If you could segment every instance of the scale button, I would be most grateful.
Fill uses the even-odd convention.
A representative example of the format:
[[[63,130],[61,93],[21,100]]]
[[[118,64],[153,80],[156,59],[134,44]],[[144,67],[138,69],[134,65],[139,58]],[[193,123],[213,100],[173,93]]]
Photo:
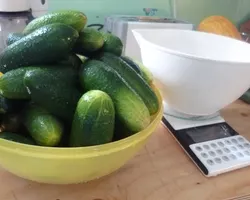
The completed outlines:
[[[234,137],[231,141],[235,144],[237,144],[238,143],[236,139]]]
[[[217,152],[217,153],[221,155],[222,154],[223,154],[222,150],[219,149],[215,151]]]
[[[207,158],[209,156],[205,153],[201,153],[201,156],[205,158]]]
[[[239,153],[238,151],[237,156],[241,157],[245,157],[244,156],[240,151]]]
[[[225,142],[227,145],[231,145],[232,144],[229,140],[225,140]]]
[[[234,146],[232,146],[231,149],[233,151],[237,151],[237,148]]]
[[[214,159],[216,163],[221,163],[223,161],[219,158],[216,158]]]
[[[234,160],[238,158],[234,155],[232,154],[231,154],[230,153],[229,157]]]
[[[219,143],[218,141],[218,145],[222,147],[224,147],[224,143],[220,141]]]
[[[209,146],[205,144],[204,146],[203,144],[203,148],[209,150],[211,148]]]
[[[210,165],[213,165],[214,164],[213,160],[209,159],[208,161],[207,159],[207,163]]]
[[[222,156],[222,159],[225,161],[229,161],[229,158],[226,156]]]
[[[238,140],[240,142],[244,142],[244,139],[241,137],[239,137]]]
[[[250,148],[250,144],[248,143],[244,143],[243,146],[247,148]]]
[[[215,156],[216,154],[214,153],[216,152],[210,151],[208,152],[210,156]]]
[[[227,148],[225,148],[223,149],[225,153],[230,153],[230,150]]]
[[[240,149],[243,149],[244,148],[243,145],[240,144],[236,146]]]
[[[197,151],[202,151],[202,148],[198,146],[195,148]]]
[[[217,148],[217,145],[215,143],[211,143],[211,145],[213,148]]]
[[[246,150],[245,152],[244,150],[244,154],[248,156],[250,156],[250,152]]]

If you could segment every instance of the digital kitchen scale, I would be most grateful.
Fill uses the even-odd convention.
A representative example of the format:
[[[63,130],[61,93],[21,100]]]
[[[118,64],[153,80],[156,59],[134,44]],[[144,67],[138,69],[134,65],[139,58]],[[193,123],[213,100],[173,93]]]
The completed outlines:
[[[167,108],[168,111],[164,113],[162,121],[166,127],[179,144],[192,160],[205,176],[209,177],[214,176],[248,166],[250,163],[250,143],[247,139],[240,135],[229,125],[225,121],[218,113],[212,116],[200,117],[194,117],[177,113]]]

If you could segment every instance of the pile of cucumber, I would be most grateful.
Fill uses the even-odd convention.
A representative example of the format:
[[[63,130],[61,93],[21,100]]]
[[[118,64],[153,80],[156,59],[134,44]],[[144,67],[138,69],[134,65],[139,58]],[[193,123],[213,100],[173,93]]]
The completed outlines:
[[[146,128],[151,123],[151,117],[159,110],[159,103],[156,95],[151,85],[153,79],[151,73],[140,63],[128,57],[122,56],[123,44],[119,38],[109,33],[86,27],[87,18],[84,13],[73,10],[64,10],[50,13],[35,19],[28,24],[22,33],[10,33],[6,42],[8,46],[0,53],[0,70],[2,74],[0,78],[0,115],[1,119],[0,132],[0,138],[26,144],[53,147],[78,147],[99,145],[122,139],[132,135]]]

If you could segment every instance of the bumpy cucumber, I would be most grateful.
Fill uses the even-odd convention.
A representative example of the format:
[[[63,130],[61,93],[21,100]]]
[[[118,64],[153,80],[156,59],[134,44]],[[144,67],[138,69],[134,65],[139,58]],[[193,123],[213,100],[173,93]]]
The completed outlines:
[[[159,108],[159,104],[158,99],[156,95],[152,89],[142,77],[130,66],[119,57],[115,55],[108,53],[104,53],[99,59],[110,66],[111,67],[129,84],[142,99],[148,108],[151,115],[156,113],[157,112]]]
[[[85,28],[80,32],[79,37],[76,43],[74,48],[74,52],[81,55],[88,56],[94,52],[102,48],[104,41],[101,33],[97,30],[93,28]]]
[[[0,72],[5,73],[8,71],[25,66],[46,64],[56,62],[66,57],[71,51],[79,35],[77,31],[71,27],[64,24],[51,24],[42,27],[27,35],[10,45],[1,52],[0,57]]]
[[[45,110],[40,107],[32,105],[30,105],[25,112],[24,117],[24,124],[32,138],[36,141],[37,144],[43,146],[54,146],[58,145],[62,137],[63,133],[63,124],[57,119],[52,115]]]
[[[77,103],[81,95],[76,86],[78,82],[77,76],[76,75],[76,71],[71,67],[66,66],[59,68],[42,68],[38,69],[30,70],[26,73],[24,79],[24,83],[30,92],[31,96],[31,100],[51,113],[58,117],[68,121],[71,121],[73,117]]]
[[[113,101],[115,106],[116,114],[119,119],[131,132],[135,132],[140,131],[147,127],[150,123],[150,114],[146,106],[140,97],[124,80],[114,69],[103,62],[96,60],[87,60],[82,66],[80,73],[80,81],[83,87],[87,90],[100,90],[106,92],[110,96]]]
[[[24,35],[22,33],[16,32],[18,33],[10,33],[7,38],[6,43],[8,46],[17,41],[21,39]]]
[[[25,28],[23,32],[25,35],[29,34],[34,31],[46,25],[57,23],[61,23],[70,26],[79,32],[83,29],[86,24],[87,20],[87,18],[85,14],[79,11],[71,10],[64,10],[62,11],[56,11],[46,14],[31,21]]]
[[[7,98],[12,99],[30,99],[30,95],[27,90],[27,89],[23,83],[23,79],[25,74],[27,71],[28,70],[33,68],[31,67],[22,67],[24,68],[20,68],[13,70],[12,70],[4,74],[0,79],[0,94]]]
[[[99,90],[90,90],[83,95],[80,99],[77,106],[72,125],[71,135],[70,142],[70,146],[87,146],[104,144],[112,141],[114,132],[115,113],[114,106],[111,98],[106,93]]]

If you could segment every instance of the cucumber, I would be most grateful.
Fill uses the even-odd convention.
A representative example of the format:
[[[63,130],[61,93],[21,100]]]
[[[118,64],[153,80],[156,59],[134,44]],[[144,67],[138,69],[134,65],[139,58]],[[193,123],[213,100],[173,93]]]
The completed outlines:
[[[101,33],[97,30],[93,28],[85,28],[80,32],[79,37],[76,43],[74,48],[74,52],[81,55],[88,56],[93,52],[94,52],[102,48],[104,41]]]
[[[134,69],[149,85],[151,85],[153,80],[153,76],[151,72],[141,63],[140,62],[133,59],[127,56],[121,56],[120,58]]]
[[[23,79],[25,74],[31,67],[22,67],[24,68],[20,68],[6,72],[0,79],[0,94],[7,98],[12,99],[30,99],[30,95],[27,90],[27,89],[23,83]]]
[[[17,41],[21,39],[24,35],[22,33],[16,32],[14,33],[10,33],[7,37],[6,43],[7,45],[8,46]]]
[[[71,66],[75,69],[78,70],[80,67],[82,63],[81,59],[75,54],[73,53],[69,55],[64,59],[60,61],[59,60],[59,64],[64,65]]]
[[[0,133],[0,139],[3,139],[11,141],[25,144],[34,145],[35,145],[35,142],[30,138],[28,138],[22,135],[16,133],[8,132],[4,132]]]
[[[25,74],[24,79],[24,83],[26,87],[27,87],[31,94],[31,100],[40,106],[44,108],[49,112],[54,115],[67,121],[71,121],[73,117],[77,103],[81,95],[81,93],[77,90],[76,85],[78,81],[77,77],[73,68],[65,67],[65,69],[59,68],[42,68],[38,69],[30,70]]]
[[[42,108],[34,105],[30,105],[26,110],[24,114],[24,124],[30,135],[36,142],[38,145],[45,146],[57,146],[60,142],[61,139],[63,135],[63,125],[59,120]]]
[[[79,35],[77,31],[70,27],[66,25],[62,24],[52,24],[44,26],[30,34],[17,41],[6,48],[1,52],[0,57],[0,72],[4,73],[11,70],[25,66],[45,64],[55,62],[64,58],[70,53]]]
[[[60,11],[55,11],[44,15],[33,20],[27,25],[23,31],[23,33],[27,35],[36,30],[44,26],[49,24],[60,23],[70,26],[79,32],[83,29],[86,24],[87,20],[87,18],[85,14],[79,11],[69,10],[62,10]]]
[[[74,69],[66,65],[66,62],[65,65],[40,65],[20,68],[6,72],[0,79],[0,94],[7,98],[12,99],[30,99],[30,94],[27,88],[24,84],[24,79],[25,73],[31,70],[39,71],[41,70],[46,73],[54,79],[60,78],[61,79],[65,81],[65,84],[75,84],[77,80],[77,71]],[[54,84],[56,83],[51,83]]]
[[[18,112],[26,105],[27,101],[23,100],[18,100],[10,99],[6,98],[1,95],[0,96],[0,114],[10,113],[17,112]]]
[[[92,90],[85,93],[80,99],[77,106],[72,125],[70,140],[70,146],[76,147],[98,145],[108,143],[112,141],[114,132],[115,112],[113,103],[111,98],[104,92],[97,90]]]
[[[114,69],[103,62],[96,60],[87,60],[81,67],[79,74],[80,78],[80,82],[83,88],[87,90],[100,90],[107,93],[111,98],[114,103],[115,107],[115,111],[117,116],[122,123],[132,132],[137,132],[142,130],[147,127],[150,123],[150,115],[148,110],[146,106],[138,94],[134,92],[134,91]]]
[[[153,75],[147,67],[143,65],[144,64],[139,61],[135,60],[133,60],[134,62],[135,63],[139,66],[142,73],[142,77],[145,79],[148,84],[152,84],[153,80]]]
[[[144,79],[129,65],[125,62],[119,57],[115,55],[108,53],[104,53],[99,59],[114,69],[135,91],[142,99],[149,110],[149,111],[151,115],[156,113],[157,112],[159,108],[159,104],[158,99],[155,93],[154,92]]]
[[[129,67],[131,67],[140,75],[142,75],[142,73],[139,66],[130,59],[129,57],[125,56],[120,56],[121,59],[129,65],[131,66]]]
[[[109,52],[114,54],[118,56],[121,56],[123,49],[123,44],[120,38],[110,33],[104,32],[99,32],[101,33],[103,37],[104,43],[102,50],[104,52]]]

